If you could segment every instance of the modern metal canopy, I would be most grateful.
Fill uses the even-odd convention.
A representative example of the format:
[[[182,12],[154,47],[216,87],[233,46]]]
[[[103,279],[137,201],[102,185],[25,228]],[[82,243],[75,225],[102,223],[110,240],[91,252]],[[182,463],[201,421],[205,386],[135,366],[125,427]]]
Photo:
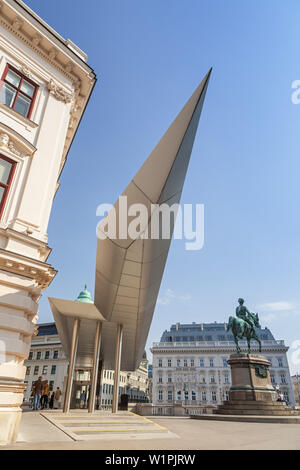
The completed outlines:
[[[76,363],[78,367],[93,367],[94,339],[97,321],[105,322],[104,318],[93,303],[54,298],[49,298],[49,301],[58,332],[66,355],[70,359],[71,351],[73,326],[76,319],[80,319],[80,333],[78,341],[77,358]]]
[[[140,236],[135,239],[129,238],[112,238],[98,239],[96,261],[95,292],[94,301],[96,306],[106,320],[102,326],[101,355],[105,369],[113,369],[115,358],[115,345],[118,324],[123,326],[121,370],[135,371],[141,362],[155,307],[174,227],[173,220],[170,239],[144,239]],[[151,204],[165,204],[169,206],[179,203],[206,92],[211,71],[210,70],[183,108],[133,179],[122,194],[127,197],[128,206],[139,203],[145,205],[150,215]],[[117,223],[122,216],[119,198],[114,206]],[[144,231],[151,226],[151,216],[143,229]],[[119,228],[117,224],[117,236]]]

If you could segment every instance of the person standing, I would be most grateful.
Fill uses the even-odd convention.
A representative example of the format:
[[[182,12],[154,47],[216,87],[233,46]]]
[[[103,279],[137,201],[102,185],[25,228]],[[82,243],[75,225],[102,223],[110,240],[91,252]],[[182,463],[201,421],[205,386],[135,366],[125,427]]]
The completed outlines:
[[[54,399],[54,409],[59,409],[60,407],[60,400],[62,393],[59,387],[58,386],[55,392]]]
[[[48,402],[49,386],[48,380],[45,380],[43,383],[42,393],[41,402],[41,407],[42,409],[47,408]]]
[[[33,394],[34,398],[33,403],[33,410],[38,410],[42,393],[43,384],[42,382],[42,378],[43,377],[39,376],[37,382],[36,380],[33,384]]]
[[[85,408],[85,406],[86,396],[85,391],[82,391],[81,395],[80,396],[80,408]]]
[[[54,404],[54,400],[55,392],[52,392],[49,403],[49,409],[53,409]]]

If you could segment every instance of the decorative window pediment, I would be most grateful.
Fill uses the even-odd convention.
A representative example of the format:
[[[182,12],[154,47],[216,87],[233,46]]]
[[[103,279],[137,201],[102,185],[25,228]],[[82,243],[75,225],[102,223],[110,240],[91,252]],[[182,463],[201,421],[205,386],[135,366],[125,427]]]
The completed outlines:
[[[15,131],[4,124],[0,122],[0,151],[4,151],[11,155],[17,156],[18,157],[33,156],[36,150],[36,148],[26,139]]]

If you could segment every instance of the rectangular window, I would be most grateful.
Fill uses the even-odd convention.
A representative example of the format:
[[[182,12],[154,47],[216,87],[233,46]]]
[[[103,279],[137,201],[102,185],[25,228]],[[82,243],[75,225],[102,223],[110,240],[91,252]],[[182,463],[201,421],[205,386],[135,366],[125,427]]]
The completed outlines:
[[[32,360],[33,358],[33,353],[31,350],[29,354],[28,360]]]
[[[9,65],[7,65],[2,78],[0,90],[0,101],[29,119],[32,111],[38,88],[36,84],[17,70]]]
[[[162,383],[162,376],[159,376],[158,379],[158,383]]]
[[[206,401],[206,391],[202,391],[202,401]]]
[[[42,374],[44,375],[47,374],[47,367],[49,366],[45,365],[44,365],[42,370]]]
[[[162,400],[163,398],[163,394],[162,390],[159,390],[158,393],[158,400]]]
[[[39,360],[41,359],[41,351],[39,351],[38,350],[36,359]]]
[[[172,383],[172,376],[170,375],[168,375],[168,383]]]
[[[192,393],[192,401],[195,401],[196,399],[196,392],[194,391],[190,392]]]
[[[168,367],[171,367],[172,363],[171,359],[168,359]]]
[[[212,391],[212,401],[215,402],[217,401],[216,391]]]
[[[191,359],[191,367],[194,367],[194,359]]]
[[[224,376],[224,381],[225,383],[229,383],[229,376],[230,375],[226,374]]]
[[[286,378],[284,374],[282,374],[280,375],[281,381],[281,383],[284,384],[286,383]]]
[[[50,351],[46,351],[45,354],[45,359],[49,359],[50,357]]]
[[[216,377],[212,376],[210,378],[210,383],[215,383],[215,378]]]
[[[188,391],[184,391],[184,400],[187,401],[188,401],[189,397],[189,392]]]
[[[177,393],[177,400],[180,401],[181,401],[182,397],[181,399],[181,390],[178,390]]]
[[[39,371],[39,366],[35,366],[34,369],[34,375],[38,375]]]
[[[168,391],[168,399],[169,401],[173,400],[173,398],[172,391]]]
[[[56,365],[52,365],[51,370],[51,375],[54,375],[56,372]]]
[[[53,354],[53,358],[56,359],[58,358],[58,350],[55,350]]]
[[[180,367],[181,363],[180,359],[177,359],[177,367]]]
[[[4,208],[5,202],[7,198],[16,165],[16,162],[3,155],[0,155],[0,216],[1,216]]]
[[[26,375],[29,375],[30,373],[31,368],[32,367],[28,366],[26,368]]]
[[[214,367],[214,363],[213,359],[211,359],[209,360],[210,366],[210,367]]]
[[[223,359],[223,367],[228,367],[227,360],[225,359]]]
[[[158,367],[162,367],[162,359],[159,359],[158,362]]]
[[[200,367],[204,367],[204,360],[202,359],[200,359],[200,364],[199,362]]]
[[[187,359],[184,359],[184,367],[187,367]]]
[[[279,367],[283,367],[283,363],[282,358],[278,358],[278,365]]]

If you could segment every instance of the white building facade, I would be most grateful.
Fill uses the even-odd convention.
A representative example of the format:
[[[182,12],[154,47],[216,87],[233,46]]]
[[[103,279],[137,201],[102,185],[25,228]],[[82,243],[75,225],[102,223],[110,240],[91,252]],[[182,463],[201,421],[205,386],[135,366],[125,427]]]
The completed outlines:
[[[54,197],[59,186],[59,179],[71,144],[96,80],[94,73],[86,63],[86,56],[76,45],[60,36],[20,0],[1,0],[0,5],[0,443],[12,442],[16,439],[21,413],[20,406],[23,400],[25,370],[24,361],[28,356],[38,312],[38,302],[42,292],[54,278],[56,270],[46,261],[52,249],[48,246],[47,228]]]
[[[148,362],[145,356],[137,370],[132,372],[122,371],[120,373],[119,395],[126,394],[130,402],[145,402],[149,401],[148,386]],[[112,405],[113,393],[114,371],[103,369],[101,375],[99,404],[103,406],[106,405]]]
[[[230,366],[226,363],[230,355],[236,352],[232,334],[226,331],[227,325],[223,323],[193,324],[177,324],[168,331],[164,331],[160,343],[154,343],[151,350],[153,357],[152,399],[153,405],[165,407],[174,405],[193,406],[216,406],[228,399],[231,382]],[[262,343],[262,354],[267,357],[270,362],[270,374],[273,385],[280,389],[289,403],[294,406],[295,402],[287,357],[286,353],[288,348],[281,339],[276,341],[269,329],[256,329]],[[258,353],[257,342],[251,341],[252,352]],[[247,349],[246,342],[240,341],[241,350],[246,353]]]

